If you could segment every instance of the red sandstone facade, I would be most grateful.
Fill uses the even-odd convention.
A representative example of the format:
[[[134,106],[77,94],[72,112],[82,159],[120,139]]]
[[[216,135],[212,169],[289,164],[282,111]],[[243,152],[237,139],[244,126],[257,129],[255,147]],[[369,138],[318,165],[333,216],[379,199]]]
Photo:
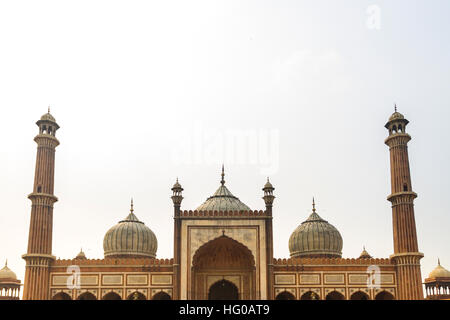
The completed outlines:
[[[262,190],[266,210],[181,210],[183,187],[177,182],[172,189],[172,198],[174,205],[174,259],[136,258],[125,258],[85,259],[84,254],[68,260],[56,260],[52,255],[52,226],[53,204],[57,199],[54,195],[54,177],[55,149],[59,143],[54,134],[59,127],[49,113],[38,120],[39,132],[35,139],[38,145],[34,190],[28,197],[32,202],[28,248],[27,254],[22,257],[26,260],[26,270],[23,299],[204,299],[222,297],[241,299],[423,299],[420,271],[420,259],[423,255],[418,250],[413,204],[416,194],[412,191],[407,146],[410,136],[404,131],[408,121],[396,111],[386,125],[389,135],[385,142],[390,147],[392,193],[388,198],[392,205],[394,244],[394,254],[388,259],[373,259],[366,253],[359,258],[353,259],[305,256],[286,259],[273,259],[272,205],[275,198],[273,194],[274,189],[269,180]],[[224,174],[222,170],[222,185],[211,199],[222,198],[239,205],[240,201],[225,188]],[[227,289],[222,292],[219,285]]]

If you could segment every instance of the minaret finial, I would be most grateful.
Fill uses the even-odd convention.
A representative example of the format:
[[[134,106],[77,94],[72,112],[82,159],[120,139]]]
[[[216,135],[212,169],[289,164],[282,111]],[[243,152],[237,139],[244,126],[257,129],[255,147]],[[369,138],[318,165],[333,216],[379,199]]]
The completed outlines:
[[[133,198],[131,198],[131,207],[130,212],[133,213],[134,211],[133,205],[134,207],[133,202]]]
[[[397,112],[397,107],[395,102],[394,105],[395,112]]]
[[[7,258],[5,262],[5,267],[7,267]]]
[[[313,203],[312,204],[313,208],[313,212],[316,212],[315,205],[315,201],[313,196]]]
[[[440,259],[438,257],[438,264],[440,267]]]
[[[224,172],[224,164],[222,164],[222,168],[221,179],[221,185],[224,185],[225,184],[224,175],[225,175]]]
[[[50,113],[50,104],[48,107],[48,113]]]

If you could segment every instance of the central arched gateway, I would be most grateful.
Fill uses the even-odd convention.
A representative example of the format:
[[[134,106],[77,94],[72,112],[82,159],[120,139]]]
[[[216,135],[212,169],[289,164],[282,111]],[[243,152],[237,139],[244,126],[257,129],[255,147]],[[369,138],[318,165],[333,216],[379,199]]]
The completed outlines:
[[[255,286],[255,260],[250,250],[245,246],[239,242],[229,237],[223,235],[208,242],[199,248],[194,255],[192,266],[192,286],[193,290],[192,294],[194,299],[206,299],[219,300],[226,299],[230,300],[239,299],[256,299]]]

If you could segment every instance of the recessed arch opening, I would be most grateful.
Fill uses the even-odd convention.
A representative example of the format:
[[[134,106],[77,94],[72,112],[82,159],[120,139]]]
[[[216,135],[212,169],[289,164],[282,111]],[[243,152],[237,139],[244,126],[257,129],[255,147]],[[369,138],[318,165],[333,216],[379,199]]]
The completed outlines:
[[[331,291],[333,292],[328,293],[326,297],[326,300],[345,300],[345,298],[343,294],[339,292],[335,291]]]
[[[284,291],[280,293],[275,297],[275,300],[296,300],[294,295],[291,293],[287,291]]]
[[[52,297],[52,300],[72,300],[72,298],[67,293],[63,292],[60,292],[56,294]]]
[[[223,235],[206,243],[197,249],[193,257],[191,272],[192,299],[208,299],[211,297],[209,289],[220,280],[226,280],[236,287],[238,294],[237,299],[256,299],[256,275],[255,260],[251,251],[243,244],[228,236]],[[224,288],[228,288],[231,293],[232,290],[228,283],[222,282]]]

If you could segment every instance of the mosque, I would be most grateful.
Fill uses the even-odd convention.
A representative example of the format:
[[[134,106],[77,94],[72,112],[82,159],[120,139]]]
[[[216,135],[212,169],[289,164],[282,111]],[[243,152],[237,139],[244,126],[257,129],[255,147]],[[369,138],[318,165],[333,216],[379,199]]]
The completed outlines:
[[[103,239],[104,259],[89,259],[82,251],[73,259],[57,259],[52,254],[53,205],[58,200],[54,193],[55,149],[60,144],[56,136],[59,125],[49,111],[36,122],[39,131],[34,140],[37,144],[37,152],[33,192],[28,197],[32,202],[27,253],[22,256],[26,263],[23,296],[24,300],[72,299],[89,300],[212,299],[239,299],[260,300],[273,299],[296,300],[409,300],[424,299],[420,265],[420,260],[423,256],[418,247],[413,202],[418,195],[412,190],[407,145],[411,138],[406,131],[408,120],[396,110],[385,124],[388,134],[385,142],[390,152],[391,193],[387,199],[392,204],[392,216],[394,253],[387,258],[374,258],[364,249],[358,258],[342,258],[343,239],[338,230],[320,215],[313,200],[311,215],[295,229],[289,240],[290,258],[274,258],[272,218],[276,213],[273,207],[275,198],[274,187],[268,179],[262,189],[263,209],[257,210],[251,209],[230,192],[226,185],[223,166],[219,188],[202,204],[193,210],[182,209],[183,189],[177,178],[172,188],[174,234],[172,259],[157,259],[158,242],[154,233],[138,216],[131,201],[130,212],[107,231]],[[424,281],[428,299],[450,299],[450,273],[439,264]],[[0,270],[0,299],[18,299],[21,284],[14,273],[6,266]]]

